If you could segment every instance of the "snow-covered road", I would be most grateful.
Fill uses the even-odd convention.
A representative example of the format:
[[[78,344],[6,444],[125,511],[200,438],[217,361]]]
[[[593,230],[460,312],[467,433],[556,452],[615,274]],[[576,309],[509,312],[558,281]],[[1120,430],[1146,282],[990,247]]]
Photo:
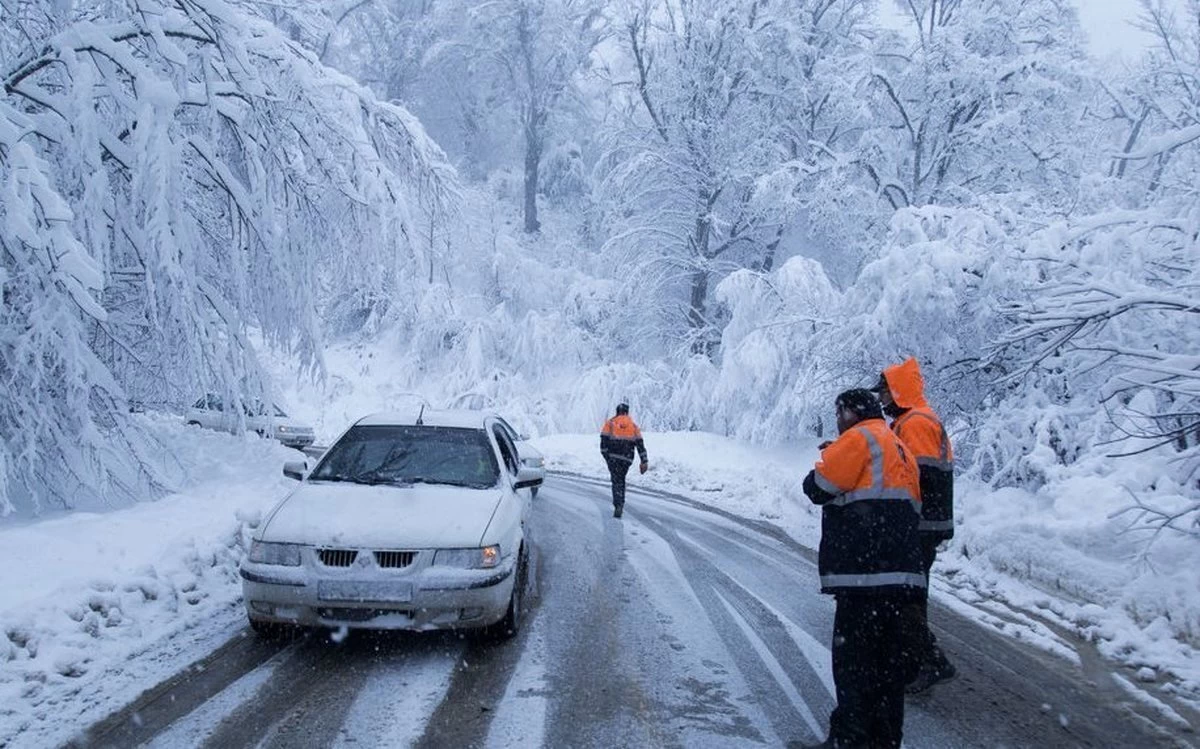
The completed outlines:
[[[447,746],[629,746],[664,747],[779,746],[822,739],[833,700],[828,648],[833,602],[818,594],[812,554],[769,524],[739,519],[672,495],[634,490],[623,520],[613,520],[605,486],[590,480],[554,476],[536,500],[534,595],[525,628],[515,640],[497,645],[446,635],[351,635],[338,642],[314,635],[289,643],[262,642],[245,633],[91,731],[84,743],[103,746]],[[942,641],[960,668],[961,678],[909,703],[905,740],[909,747],[1181,745],[1139,713],[1137,704],[1089,684],[1073,666],[943,610],[936,615]]]

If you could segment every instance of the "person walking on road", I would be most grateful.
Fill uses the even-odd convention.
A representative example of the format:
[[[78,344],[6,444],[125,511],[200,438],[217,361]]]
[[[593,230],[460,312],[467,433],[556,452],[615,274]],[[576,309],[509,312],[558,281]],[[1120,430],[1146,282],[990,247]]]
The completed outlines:
[[[623,402],[616,406],[616,414],[606,421],[600,434],[600,448],[610,473],[614,511],[613,516],[619,519],[622,515],[625,502],[626,477],[633,461],[635,449],[640,458],[640,472],[644,474],[648,468],[648,456],[640,430],[629,414],[629,405]]]
[[[944,425],[925,400],[923,380],[918,362],[912,357],[902,363],[885,368],[876,387],[885,413],[893,419],[892,429],[914,455],[919,468],[922,503],[922,516],[919,527],[922,565],[927,584],[916,611],[919,623],[916,644],[921,669],[907,689],[908,693],[918,693],[956,676],[956,669],[941,650],[928,624],[928,587],[930,571],[936,558],[938,546],[953,536],[953,452]]]
[[[903,733],[904,689],[917,669],[910,647],[912,617],[903,611],[918,601],[927,582],[922,572],[918,531],[920,516],[920,492],[917,463],[884,421],[882,409],[874,393],[864,388],[842,392],[835,401],[839,437],[821,451],[820,458],[803,482],[803,490],[813,503],[822,506],[822,532],[817,560],[822,593],[834,595],[836,603],[831,652],[837,704],[830,717],[830,736],[818,747],[900,747]]]

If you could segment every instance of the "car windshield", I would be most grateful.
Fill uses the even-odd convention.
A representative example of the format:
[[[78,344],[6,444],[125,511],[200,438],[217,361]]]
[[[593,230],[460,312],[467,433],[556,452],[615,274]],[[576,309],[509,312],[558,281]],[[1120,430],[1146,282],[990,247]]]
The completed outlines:
[[[310,476],[310,480],[399,485],[419,483],[442,484],[475,488],[487,488],[496,485],[499,479],[499,469],[493,450],[484,430],[478,429],[429,426],[356,426],[349,430],[328,452]]]
[[[287,414],[277,405],[273,405],[275,417],[280,418],[286,418]]]

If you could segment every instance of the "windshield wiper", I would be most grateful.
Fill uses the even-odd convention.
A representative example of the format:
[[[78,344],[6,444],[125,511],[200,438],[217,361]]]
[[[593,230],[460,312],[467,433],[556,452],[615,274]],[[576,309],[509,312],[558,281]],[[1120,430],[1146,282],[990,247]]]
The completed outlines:
[[[375,471],[357,476],[352,476],[337,474],[309,477],[313,481],[344,482],[365,485],[387,485],[401,487],[411,486],[415,484],[444,485],[480,489],[489,488],[494,485],[475,481],[467,481],[448,479],[436,479],[424,477],[386,477]]]
[[[355,482],[354,477],[336,474],[329,474],[331,475],[319,476],[314,475],[309,477],[310,481],[344,482]]]
[[[476,481],[471,481],[448,479],[437,479],[419,477],[407,479],[410,483],[419,483],[435,485],[445,485],[458,487],[475,488],[490,488],[494,484],[486,484]]]
[[[408,478],[389,477],[382,475],[379,472],[375,471],[357,477],[353,480],[357,483],[368,485],[379,485],[408,486],[414,482]]]
[[[340,482],[352,483],[364,485],[390,485],[403,486],[408,485],[409,482],[397,479],[388,478],[381,476],[368,474],[360,476],[352,476],[334,474],[326,476],[318,476],[310,477],[310,480],[317,481]]]

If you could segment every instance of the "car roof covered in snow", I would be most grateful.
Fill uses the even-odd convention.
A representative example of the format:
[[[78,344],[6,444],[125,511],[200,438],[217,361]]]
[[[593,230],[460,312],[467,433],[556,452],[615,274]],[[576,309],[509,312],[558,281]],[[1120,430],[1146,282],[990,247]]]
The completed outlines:
[[[375,413],[364,417],[356,422],[356,426],[382,426],[415,425],[419,415],[424,426],[433,426],[484,429],[486,419],[496,417],[492,412],[479,410],[457,409],[443,410],[426,408],[423,412],[418,408],[396,411]]]

